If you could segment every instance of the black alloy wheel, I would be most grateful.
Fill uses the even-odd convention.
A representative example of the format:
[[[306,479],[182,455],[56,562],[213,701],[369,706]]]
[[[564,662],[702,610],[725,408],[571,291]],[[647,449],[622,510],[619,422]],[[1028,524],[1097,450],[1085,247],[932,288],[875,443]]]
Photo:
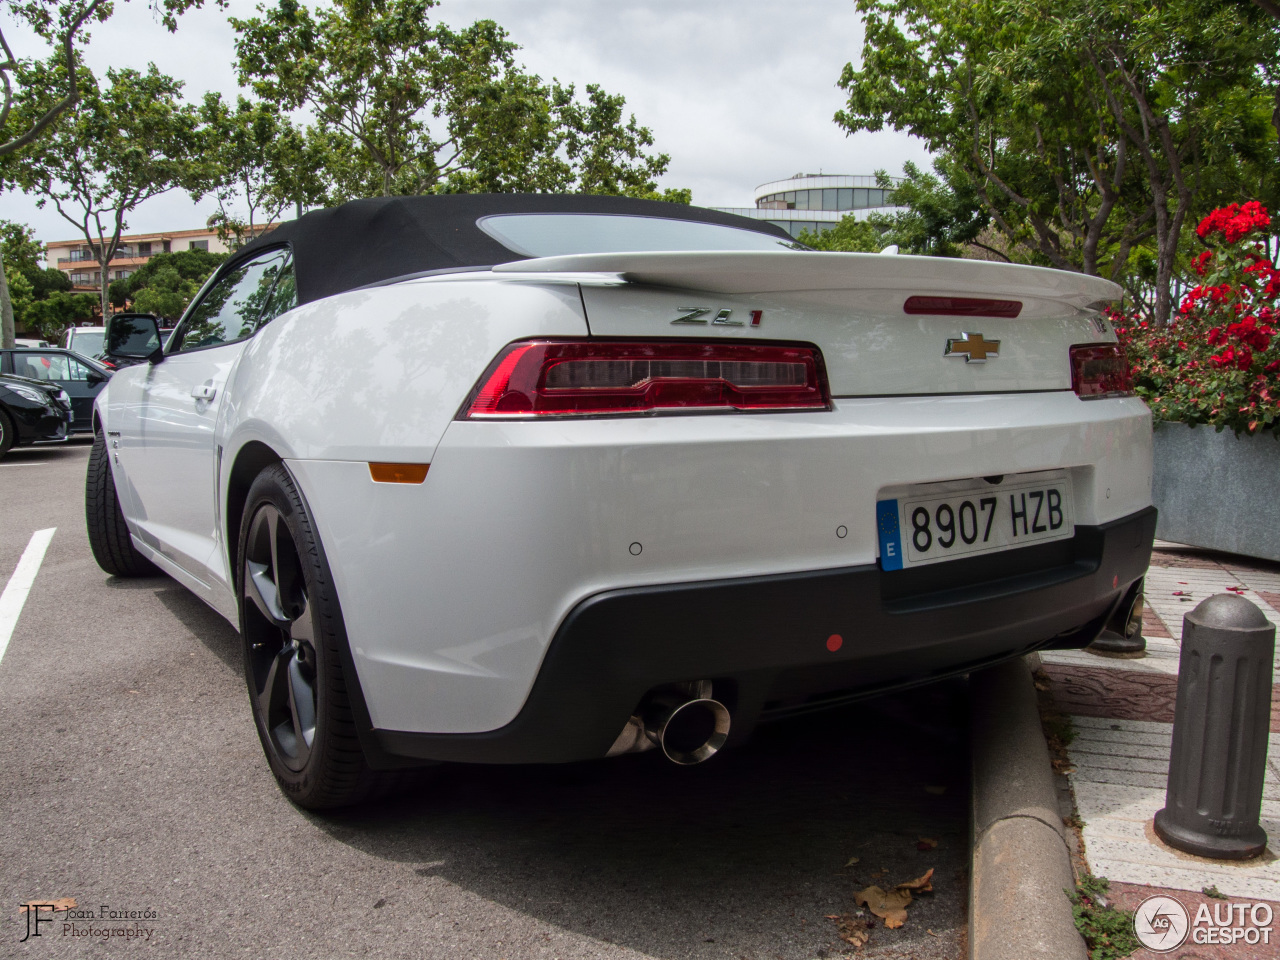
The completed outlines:
[[[317,810],[339,807],[367,800],[394,784],[395,774],[370,770],[360,745],[343,665],[346,635],[331,572],[305,501],[283,463],[265,467],[249,488],[241,524],[236,569],[247,686],[256,727],[268,762],[282,791],[298,806]]]
[[[291,771],[301,771],[309,760],[315,739],[317,710],[315,630],[304,577],[294,540],[278,509],[270,502],[262,504],[253,516],[246,541],[241,585],[245,602],[246,627],[253,626],[248,648],[248,670],[255,709],[281,762]]]

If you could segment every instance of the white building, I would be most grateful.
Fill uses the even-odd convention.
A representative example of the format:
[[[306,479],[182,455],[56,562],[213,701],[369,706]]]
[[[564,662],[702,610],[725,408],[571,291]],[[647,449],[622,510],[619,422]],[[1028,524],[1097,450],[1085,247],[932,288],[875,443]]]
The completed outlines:
[[[805,231],[822,233],[850,214],[861,219],[874,212],[891,213],[901,209],[886,203],[887,190],[877,185],[875,176],[795,174],[792,178],[760,184],[754,192],[754,207],[736,208],[718,207],[713,209],[770,222],[785,229],[794,237]],[[901,178],[890,178],[896,185]]]

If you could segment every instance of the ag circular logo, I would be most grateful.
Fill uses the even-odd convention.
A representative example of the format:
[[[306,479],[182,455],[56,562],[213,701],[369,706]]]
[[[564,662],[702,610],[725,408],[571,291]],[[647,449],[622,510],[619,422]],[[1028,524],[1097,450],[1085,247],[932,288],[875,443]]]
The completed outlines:
[[[1145,947],[1157,952],[1166,952],[1178,948],[1187,937],[1190,924],[1190,918],[1184,906],[1177,900],[1167,896],[1158,895],[1147,898],[1139,905],[1134,916],[1135,935]]]

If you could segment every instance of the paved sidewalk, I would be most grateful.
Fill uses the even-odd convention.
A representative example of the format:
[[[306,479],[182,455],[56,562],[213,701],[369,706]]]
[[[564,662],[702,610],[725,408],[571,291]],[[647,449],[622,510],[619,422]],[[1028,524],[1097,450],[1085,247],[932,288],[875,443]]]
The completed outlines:
[[[1280,565],[1158,542],[1146,582],[1147,613],[1143,623],[1148,655],[1136,660],[1108,659],[1080,651],[1043,653],[1041,681],[1055,710],[1071,716],[1074,738],[1067,749],[1067,775],[1077,816],[1082,820],[1083,856],[1089,871],[1112,881],[1130,909],[1146,895],[1169,892],[1194,911],[1204,889],[1212,886],[1233,901],[1272,901],[1280,921],[1280,725],[1280,684],[1273,687],[1271,736],[1261,821],[1271,841],[1265,855],[1246,864],[1197,858],[1168,848],[1152,833],[1151,819],[1164,806],[1183,615],[1213,593],[1235,592],[1255,602],[1271,622],[1280,625]],[[1280,957],[1280,944],[1267,947],[1194,947],[1189,940],[1174,957]],[[1280,656],[1275,677],[1280,681]]]

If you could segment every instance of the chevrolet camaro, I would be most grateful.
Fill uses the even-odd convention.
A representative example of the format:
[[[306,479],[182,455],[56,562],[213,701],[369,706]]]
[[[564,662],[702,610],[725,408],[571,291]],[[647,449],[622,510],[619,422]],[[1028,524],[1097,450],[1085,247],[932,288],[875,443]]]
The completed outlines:
[[[338,807],[367,797],[402,767],[432,761],[559,763],[657,748],[677,763],[696,763],[746,737],[758,723],[980,668],[1042,648],[1081,648],[1131,615],[1152,546],[1151,422],[1103,309],[1121,290],[1100,278],[999,262],[806,251],[775,226],[705,209],[624,198],[468,195],[363,200],[308,214],[241,247],[204,285],[165,344],[149,318],[125,317],[108,327],[107,354],[141,363],[120,369],[97,399],[86,493],[88,536],[99,565],[113,576],[171,575],[239,628],[251,710],[269,765],[285,794],[306,808]]]

